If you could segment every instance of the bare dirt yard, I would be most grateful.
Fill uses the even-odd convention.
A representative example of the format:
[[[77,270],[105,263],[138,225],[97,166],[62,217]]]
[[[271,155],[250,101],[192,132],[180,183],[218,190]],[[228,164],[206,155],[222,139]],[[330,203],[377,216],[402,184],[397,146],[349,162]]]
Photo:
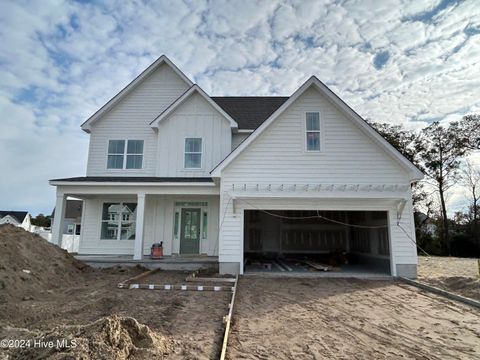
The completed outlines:
[[[418,272],[418,280],[436,287],[473,299],[480,300],[480,281],[478,259],[468,258],[421,256],[419,257]]]
[[[234,323],[227,353],[230,359],[412,359],[480,359],[480,317],[477,309],[452,301],[401,283],[396,282],[346,279],[309,279],[279,278],[273,279],[247,277],[240,279],[234,313]]]
[[[87,267],[62,250],[36,236],[10,226],[0,226],[0,339],[62,340],[75,341],[78,345],[73,349],[66,348],[44,349],[35,348],[17,349],[0,349],[0,359],[164,359],[203,359],[218,358],[224,330],[222,319],[228,312],[228,305],[231,296],[231,292],[208,292],[116,289],[117,283],[146,270],[141,268],[117,268],[98,270]],[[166,284],[182,284],[189,273],[161,271],[147,281]]]
[[[61,346],[37,348],[30,344],[24,348],[0,347],[0,360],[13,359],[215,359],[219,356],[224,327],[222,320],[228,311],[231,292],[205,292],[117,289],[117,283],[143,272],[144,268],[129,268],[93,269],[37,236],[11,226],[0,226],[0,340],[20,340],[61,342]],[[227,356],[231,359],[381,359],[409,358],[426,359],[480,359],[480,318],[478,310],[400,283],[381,281],[329,279],[260,278],[243,277],[239,284]],[[183,284],[188,273],[161,271],[140,281],[142,283]],[[420,265],[421,276],[437,262],[431,261],[427,267]],[[461,277],[473,277],[472,269]],[[441,274],[440,270],[431,269],[433,274]],[[462,264],[458,268],[467,271]]]

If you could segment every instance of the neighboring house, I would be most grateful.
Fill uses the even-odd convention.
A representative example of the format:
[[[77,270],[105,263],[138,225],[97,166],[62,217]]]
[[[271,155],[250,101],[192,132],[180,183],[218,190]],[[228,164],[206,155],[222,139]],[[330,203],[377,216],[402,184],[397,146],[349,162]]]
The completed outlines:
[[[62,232],[63,234],[72,235],[80,235],[81,231],[81,224],[82,214],[83,200],[66,199],[65,215],[64,213]],[[51,213],[52,224],[55,216],[55,208]]]
[[[67,195],[84,200],[79,254],[105,254],[131,255],[139,260],[148,253],[152,243],[163,241],[165,255],[199,254],[218,257],[221,273],[244,273],[247,258],[257,255],[315,254],[346,252],[358,263],[373,267],[379,264],[391,275],[415,277],[417,260],[411,193],[411,184],[421,179],[423,174],[376,132],[355,112],[315,77],[311,77],[289,97],[211,97],[189,79],[163,55],[87,120],[81,128],[91,135],[86,176],[51,180],[50,184],[57,187],[56,210],[64,215]],[[60,244],[63,222],[55,221],[53,225],[53,241]]]
[[[61,242],[58,242],[58,238],[54,241],[53,240],[52,232],[39,232],[40,235],[50,242],[54,242],[63,248],[69,252],[78,253],[79,249],[81,229],[83,202],[82,200],[70,199],[66,199],[65,203],[65,207],[63,210],[63,216],[61,224],[61,228],[62,238]],[[54,208],[51,215],[52,226],[55,222],[55,215],[56,209]]]
[[[11,224],[16,226],[21,227],[27,231],[32,231],[31,218],[30,214],[26,211],[6,211],[0,210],[0,225],[5,224]]]

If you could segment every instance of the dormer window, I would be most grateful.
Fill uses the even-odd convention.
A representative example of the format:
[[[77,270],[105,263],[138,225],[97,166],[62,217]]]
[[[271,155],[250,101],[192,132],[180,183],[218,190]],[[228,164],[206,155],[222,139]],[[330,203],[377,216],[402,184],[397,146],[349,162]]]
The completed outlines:
[[[200,169],[202,165],[202,138],[185,138],[185,146],[184,169]]]
[[[305,120],[306,122],[306,151],[313,152],[321,152],[321,139],[320,120],[320,116],[319,112],[307,112]]]
[[[143,154],[144,140],[109,140],[108,150],[107,169],[142,169],[143,163]]]

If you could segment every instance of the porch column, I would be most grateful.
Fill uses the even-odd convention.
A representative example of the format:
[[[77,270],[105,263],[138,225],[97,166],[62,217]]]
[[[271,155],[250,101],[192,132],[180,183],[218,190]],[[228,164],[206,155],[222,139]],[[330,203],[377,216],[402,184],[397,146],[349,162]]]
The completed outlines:
[[[144,234],[144,224],[145,202],[145,197],[146,197],[145,193],[138,193],[137,196],[137,201],[136,228],[134,250],[134,260],[142,260],[143,256]]]
[[[57,190],[56,197],[56,203],[55,208],[54,219],[52,229],[52,243],[58,245],[60,248],[62,245],[62,241],[64,222],[66,203],[66,195],[61,192]]]

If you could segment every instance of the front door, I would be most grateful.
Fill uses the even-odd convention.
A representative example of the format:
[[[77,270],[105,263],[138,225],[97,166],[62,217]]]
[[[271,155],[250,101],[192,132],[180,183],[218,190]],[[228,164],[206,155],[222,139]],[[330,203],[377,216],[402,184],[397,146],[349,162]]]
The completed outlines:
[[[182,208],[181,213],[181,223],[180,246],[180,254],[199,254],[200,244],[200,221],[201,209],[189,208]]]

